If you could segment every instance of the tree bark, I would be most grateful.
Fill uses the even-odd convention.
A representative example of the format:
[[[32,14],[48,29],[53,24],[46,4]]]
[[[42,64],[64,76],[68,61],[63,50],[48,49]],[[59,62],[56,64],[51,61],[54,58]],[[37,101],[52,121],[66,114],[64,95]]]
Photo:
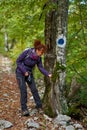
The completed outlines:
[[[8,35],[6,31],[6,27],[4,27],[4,31],[5,29],[4,34],[4,45],[5,51],[9,51],[8,39]]]
[[[56,14],[55,16],[56,12],[57,11],[53,10],[47,14],[45,20],[45,42],[47,46],[48,50],[47,48],[47,53],[46,53],[44,61],[44,65],[47,70],[52,73],[53,72],[54,62],[55,64],[56,54],[55,50],[56,48],[56,43],[55,45],[56,41],[56,25],[55,27],[56,23],[55,24]],[[46,77],[45,78],[45,91],[43,100],[45,109],[45,111],[48,115],[53,116],[57,113],[54,112],[54,109],[52,109],[53,104],[51,104],[51,99],[52,101],[51,97],[52,83],[51,79],[50,79]]]
[[[54,9],[48,14],[47,13],[45,24],[46,22],[45,30],[46,44],[48,47],[47,53],[45,57],[45,68],[49,71],[53,73],[52,79],[46,78],[45,79],[45,85],[46,87],[44,96],[43,100],[45,105],[44,108],[45,106],[46,113],[52,116],[58,115],[60,113],[66,113],[68,108],[67,107],[67,103],[64,95],[65,89],[65,83],[66,73],[65,69],[66,63],[65,46],[66,48],[65,43],[64,43],[63,47],[59,46],[58,45],[58,37],[59,39],[62,35],[62,39],[64,37],[63,41],[66,39],[67,27],[68,8],[68,0],[56,0],[57,9],[58,10]]]
[[[73,77],[72,79],[70,88],[68,96],[68,102],[74,97],[81,86],[81,84],[80,84],[76,81],[76,77]]]

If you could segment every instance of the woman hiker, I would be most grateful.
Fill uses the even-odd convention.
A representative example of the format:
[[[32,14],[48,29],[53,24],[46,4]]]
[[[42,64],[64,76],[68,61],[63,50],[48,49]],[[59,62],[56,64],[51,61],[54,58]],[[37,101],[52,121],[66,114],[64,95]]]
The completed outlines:
[[[42,108],[42,103],[40,99],[40,97],[38,93],[38,90],[37,90],[33,75],[32,71],[36,64],[38,68],[45,76],[51,77],[52,75],[51,73],[47,72],[44,68],[42,64],[42,60],[41,56],[45,53],[46,49],[46,46],[41,43],[41,41],[37,40],[35,40],[34,44],[34,48],[31,48],[24,51],[22,53],[17,59],[16,64],[17,62],[16,75],[16,76],[20,90],[20,101],[22,113],[23,116],[29,116],[29,112],[27,108],[27,94],[26,81],[30,89],[34,99],[36,105],[35,109],[36,108],[39,110],[43,109]]]

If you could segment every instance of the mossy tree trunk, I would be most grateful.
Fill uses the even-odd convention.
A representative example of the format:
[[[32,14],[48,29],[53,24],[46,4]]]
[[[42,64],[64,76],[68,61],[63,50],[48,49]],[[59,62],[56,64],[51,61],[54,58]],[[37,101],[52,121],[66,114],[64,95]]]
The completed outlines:
[[[53,72],[54,62],[55,64],[56,54],[55,50],[56,48],[56,43],[55,45],[56,41],[56,28],[55,24],[56,26],[56,20],[55,22],[56,16],[56,12],[57,11],[53,10],[46,15],[45,24],[45,37],[46,41],[45,42],[47,46],[48,47],[47,52],[45,56],[45,60],[44,65],[47,70],[52,73]],[[50,79],[47,77],[45,77],[45,87],[46,85],[45,90],[45,92],[43,100],[44,102],[45,111],[48,115],[53,116],[54,114],[52,107],[51,100],[51,88],[52,84],[51,79]]]
[[[58,115],[60,113],[66,113],[67,111],[67,104],[66,99],[64,95],[65,89],[65,83],[66,73],[65,69],[66,63],[65,49],[66,45],[65,44],[66,40],[67,26],[68,8],[68,0],[56,0],[55,5],[56,3],[57,7],[56,9],[53,9],[47,14],[45,24],[46,24],[45,29],[45,34],[46,40],[45,42],[48,47],[47,54],[45,56],[45,68],[49,71],[53,73],[52,79],[46,78],[45,76],[45,85],[46,87],[44,97],[43,99],[45,111],[47,115],[53,116]]]

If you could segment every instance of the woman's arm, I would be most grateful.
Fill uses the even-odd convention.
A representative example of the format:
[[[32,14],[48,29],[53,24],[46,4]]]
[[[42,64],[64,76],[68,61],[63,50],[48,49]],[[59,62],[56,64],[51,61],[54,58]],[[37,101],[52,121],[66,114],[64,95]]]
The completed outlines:
[[[44,68],[42,63],[42,59],[41,56],[37,64],[38,68],[41,72],[42,73],[47,76],[50,77],[53,75],[44,69],[46,68]]]

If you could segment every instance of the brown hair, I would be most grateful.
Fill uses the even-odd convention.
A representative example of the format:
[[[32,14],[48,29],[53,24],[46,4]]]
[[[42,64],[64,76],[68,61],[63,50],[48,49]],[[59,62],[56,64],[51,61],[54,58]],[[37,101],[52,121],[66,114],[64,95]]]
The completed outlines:
[[[46,45],[42,44],[40,40],[35,40],[34,42],[34,46],[35,50],[43,50],[43,52],[45,52],[47,48]]]

